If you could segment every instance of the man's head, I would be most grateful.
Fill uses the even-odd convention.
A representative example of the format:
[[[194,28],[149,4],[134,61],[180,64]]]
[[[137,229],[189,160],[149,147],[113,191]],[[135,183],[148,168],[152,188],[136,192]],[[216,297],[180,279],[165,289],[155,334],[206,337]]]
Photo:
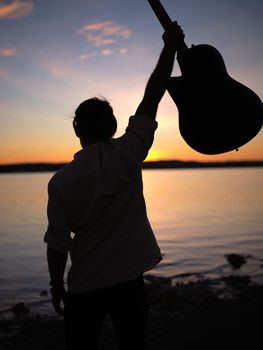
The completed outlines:
[[[77,137],[79,137],[82,145],[98,141],[105,141],[113,137],[117,129],[117,122],[115,117],[113,113],[113,110],[108,101],[104,99],[93,98],[86,100],[79,105],[75,112],[75,116],[73,122],[73,126]]]

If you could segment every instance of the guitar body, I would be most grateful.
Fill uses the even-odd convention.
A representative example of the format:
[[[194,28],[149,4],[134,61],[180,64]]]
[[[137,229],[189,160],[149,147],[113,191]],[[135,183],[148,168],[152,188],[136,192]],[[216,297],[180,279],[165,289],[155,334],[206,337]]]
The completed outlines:
[[[178,109],[179,115],[179,126],[180,132],[183,138],[189,146],[198,152],[211,155],[236,150],[254,138],[259,132],[262,127],[263,121],[263,105],[260,99],[252,90],[230,77],[227,71],[223,58],[217,49],[210,45],[197,45],[190,48],[183,42],[183,49],[178,52],[177,60],[181,70],[182,76],[171,78],[168,85],[168,90]],[[148,0],[152,8],[164,29],[168,28],[172,22],[159,0]]]
[[[189,49],[177,58],[182,72],[182,77],[172,77],[169,82],[168,91],[177,106],[179,115],[179,127],[182,137],[189,146],[200,153],[209,154],[219,154],[237,149],[248,142],[257,135],[262,126],[263,120],[263,105],[260,99],[252,90],[230,77],[227,71],[221,54],[213,47],[209,45],[198,45]]]

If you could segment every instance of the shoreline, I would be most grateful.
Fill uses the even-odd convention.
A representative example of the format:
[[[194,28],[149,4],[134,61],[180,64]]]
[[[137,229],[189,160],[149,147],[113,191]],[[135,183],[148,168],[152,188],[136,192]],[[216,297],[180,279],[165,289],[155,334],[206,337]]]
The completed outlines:
[[[211,279],[196,276],[196,281],[190,281],[185,283],[179,282],[173,285],[169,278],[145,275],[146,286],[149,302],[149,324],[148,328],[149,350],[171,350],[176,348],[185,350],[196,349],[220,349],[224,348],[243,349],[255,348],[263,339],[262,331],[263,317],[263,285],[252,283],[249,276],[239,276],[234,273],[230,276]],[[12,316],[8,318],[0,317],[0,350],[24,350],[28,349],[41,350],[45,349],[52,350],[63,350],[63,320],[60,316],[37,313],[21,305],[13,309]],[[116,341],[111,322],[107,317],[103,329],[99,350],[116,349]]]

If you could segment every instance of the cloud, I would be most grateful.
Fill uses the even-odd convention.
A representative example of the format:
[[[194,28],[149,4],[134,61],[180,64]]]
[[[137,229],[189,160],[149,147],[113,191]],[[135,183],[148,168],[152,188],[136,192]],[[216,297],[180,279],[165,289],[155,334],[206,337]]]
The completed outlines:
[[[101,51],[101,55],[104,56],[109,56],[113,54],[113,50],[109,49],[105,49]]]
[[[14,0],[8,3],[5,3],[5,0],[0,0],[0,19],[13,19],[23,17],[28,15],[33,10],[34,4],[32,1]]]
[[[94,51],[92,51],[92,52],[80,55],[78,59],[80,61],[84,61],[89,60],[89,59],[99,55],[104,56],[110,56],[116,53],[120,55],[125,55],[128,53],[128,49],[126,48],[122,48],[118,50],[117,51],[109,48],[105,48],[98,52]]]
[[[12,57],[17,55],[17,50],[16,48],[8,47],[6,48],[0,48],[0,57]]]
[[[78,33],[84,36],[88,42],[97,47],[100,46],[111,45],[115,43],[117,38],[128,39],[131,35],[131,30],[123,26],[117,24],[112,21],[106,21],[102,22],[97,22],[88,24],[79,29]]]
[[[68,65],[64,64],[63,66],[62,62],[58,61],[48,61],[50,62],[45,62],[43,65],[43,67],[48,73],[51,77],[57,80],[64,81],[68,81],[69,77],[70,77],[74,76],[75,72],[72,72],[72,68]]]
[[[128,53],[128,49],[126,48],[122,48],[119,50],[119,54],[122,55],[126,55]]]
[[[84,61],[96,56],[98,54],[95,52],[91,52],[89,53],[80,55],[79,58],[80,61]]]

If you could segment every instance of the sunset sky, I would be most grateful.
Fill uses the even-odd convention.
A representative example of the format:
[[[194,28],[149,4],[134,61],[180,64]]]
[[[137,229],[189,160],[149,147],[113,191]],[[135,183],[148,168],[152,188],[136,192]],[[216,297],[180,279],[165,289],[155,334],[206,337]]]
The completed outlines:
[[[142,97],[147,80],[155,65],[162,47],[162,29],[150,7],[147,0],[14,0],[0,0],[0,113],[1,123],[0,134],[1,140],[0,163],[33,162],[68,162],[80,147],[72,129],[72,118],[79,103],[87,98],[101,95],[107,97],[112,105],[118,121],[118,136],[122,135],[127,125],[128,119],[135,111]],[[172,18],[180,23],[186,35],[185,41],[188,45],[206,43],[217,47],[224,57],[229,74],[256,92],[259,97],[263,100],[263,0],[162,0],[163,4]],[[203,155],[191,149],[179,134],[177,109],[167,92],[158,109],[159,126],[156,135],[154,145],[147,160],[172,159],[208,161],[239,160],[263,160],[263,135],[262,131],[248,144],[240,148],[239,152],[231,152],[214,156]],[[176,61],[173,75],[181,75]]]

